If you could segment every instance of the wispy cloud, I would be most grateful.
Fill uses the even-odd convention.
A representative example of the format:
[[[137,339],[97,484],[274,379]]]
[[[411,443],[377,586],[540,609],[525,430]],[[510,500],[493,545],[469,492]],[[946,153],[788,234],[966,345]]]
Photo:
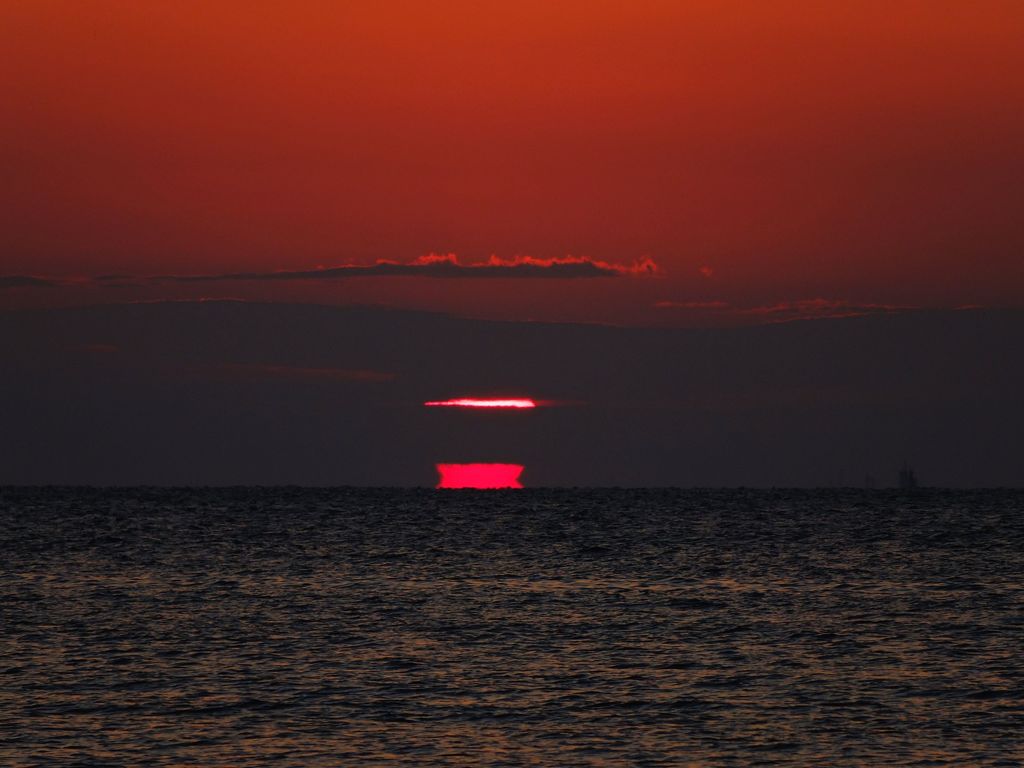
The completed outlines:
[[[730,309],[731,305],[727,302],[723,301],[674,301],[666,300],[655,303],[655,307],[662,309],[678,309],[701,310],[721,310]]]
[[[760,320],[764,322],[786,322],[794,320],[852,317],[874,314],[885,314],[919,309],[914,306],[851,301],[839,299],[812,298],[780,302],[768,305],[748,306],[736,306],[724,301],[660,301],[655,304],[655,308],[686,310],[697,312],[714,312],[722,316]]]
[[[381,260],[371,265],[346,264],[309,270],[290,270],[156,276],[148,279],[160,282],[257,281],[330,280],[368,277],[488,278],[530,278],[567,279],[655,275],[660,271],[658,266],[650,257],[628,264],[620,264],[583,257],[572,256],[549,258],[518,256],[506,259],[494,255],[484,262],[462,263],[455,254],[429,254],[407,262]]]
[[[4,276],[0,275],[0,289],[11,288],[45,288],[56,287],[63,284],[61,281],[34,276],[24,275],[12,275]]]
[[[454,254],[435,254],[431,253],[406,262],[380,260],[372,264],[346,264],[302,270],[279,270],[138,276],[125,274],[105,274],[92,277],[59,279],[22,275],[0,276],[0,289],[72,286],[120,288],[172,283],[183,284],[215,282],[272,281],[325,281],[358,278],[416,277],[448,279],[483,278],[558,279],[614,278],[634,276],[652,276],[660,274],[660,268],[652,258],[643,258],[630,263],[618,263],[577,256],[543,258],[523,255],[507,258],[492,256],[485,261],[464,263]]]
[[[778,303],[771,305],[753,307],[738,310],[744,314],[760,317],[774,321],[784,321],[809,318],[844,317],[862,316],[872,314],[885,314],[918,309],[912,306],[876,303],[853,302],[845,300],[813,298]]]
[[[351,369],[331,367],[312,367],[269,364],[225,363],[210,369],[215,373],[246,378],[269,378],[292,379],[312,381],[381,383],[394,380],[396,376],[392,373],[366,369]]]

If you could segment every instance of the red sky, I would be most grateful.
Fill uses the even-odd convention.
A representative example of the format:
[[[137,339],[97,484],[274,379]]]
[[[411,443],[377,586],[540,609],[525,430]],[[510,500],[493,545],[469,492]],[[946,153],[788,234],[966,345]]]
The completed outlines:
[[[661,268],[658,276],[546,279],[412,276],[184,283],[143,281],[124,286],[0,287],[0,306],[208,296],[347,303],[372,302],[491,316],[672,324],[883,306],[1022,306],[1024,294],[1024,7],[1020,0],[860,0],[846,3],[665,1],[347,2],[6,0],[0,13],[0,273],[66,280],[117,273],[135,276],[289,272],[455,252],[463,263],[527,255],[543,259],[573,255],[625,266],[649,257]]]

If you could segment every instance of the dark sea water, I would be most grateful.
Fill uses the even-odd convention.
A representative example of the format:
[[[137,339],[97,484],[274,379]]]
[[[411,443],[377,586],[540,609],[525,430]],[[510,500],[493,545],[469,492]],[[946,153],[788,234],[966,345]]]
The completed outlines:
[[[1024,494],[1020,492],[746,491],[441,491],[262,489],[199,490],[0,490],[0,766],[705,765],[1020,765],[1024,757]]]

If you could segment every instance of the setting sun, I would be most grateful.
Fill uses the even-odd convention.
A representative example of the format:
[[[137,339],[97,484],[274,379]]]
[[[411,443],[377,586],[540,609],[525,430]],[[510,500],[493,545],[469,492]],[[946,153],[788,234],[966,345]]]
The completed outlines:
[[[530,409],[537,407],[537,403],[533,399],[527,398],[492,399],[461,398],[436,401],[428,401],[423,404],[429,407],[452,407],[475,408],[497,408]]]
[[[436,464],[440,479],[437,488],[448,489],[498,489],[523,487],[519,479],[524,469],[523,465],[515,464],[495,463],[446,464]]]

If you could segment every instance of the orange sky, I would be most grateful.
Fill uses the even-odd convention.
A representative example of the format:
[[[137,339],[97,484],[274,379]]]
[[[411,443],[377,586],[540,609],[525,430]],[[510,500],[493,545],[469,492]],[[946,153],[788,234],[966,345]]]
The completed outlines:
[[[624,265],[649,256],[662,268],[662,276],[597,280],[436,280],[418,277],[276,283],[61,290],[61,302],[210,294],[338,302],[381,302],[482,314],[639,322],[683,322],[695,302],[752,308],[811,300],[931,306],[1024,305],[1024,5],[1019,0],[791,2],[347,2],[6,0],[0,7],[0,274],[72,277],[292,270],[452,252],[467,262],[523,254],[549,258],[575,254]],[[19,288],[0,293],[0,305],[55,301],[58,293]]]

